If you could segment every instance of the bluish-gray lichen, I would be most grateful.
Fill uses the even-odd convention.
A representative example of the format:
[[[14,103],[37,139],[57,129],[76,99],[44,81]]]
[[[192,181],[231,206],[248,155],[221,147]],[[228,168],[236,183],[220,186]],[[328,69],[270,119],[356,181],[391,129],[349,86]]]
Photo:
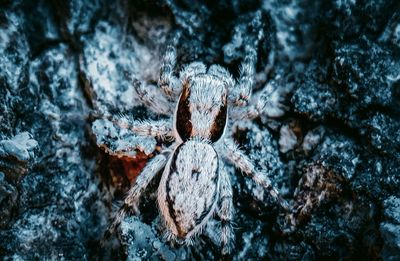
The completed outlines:
[[[392,196],[383,202],[384,213],[383,211],[383,221],[380,225],[380,230],[384,243],[383,242],[382,257],[386,260],[397,260],[400,256],[400,251],[398,250],[400,243],[400,233],[399,235],[400,227],[400,198]]]

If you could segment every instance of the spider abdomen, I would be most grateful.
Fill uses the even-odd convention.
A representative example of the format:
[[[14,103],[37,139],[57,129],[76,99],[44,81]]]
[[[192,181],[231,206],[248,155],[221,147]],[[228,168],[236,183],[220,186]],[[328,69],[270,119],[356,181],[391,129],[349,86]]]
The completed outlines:
[[[166,222],[167,227],[173,235],[182,239],[190,238],[193,235],[200,229],[214,212],[219,195],[218,156],[213,147],[209,144],[197,141],[189,140],[178,147],[174,152],[173,156],[166,167],[159,187],[158,200],[159,206],[163,217]]]

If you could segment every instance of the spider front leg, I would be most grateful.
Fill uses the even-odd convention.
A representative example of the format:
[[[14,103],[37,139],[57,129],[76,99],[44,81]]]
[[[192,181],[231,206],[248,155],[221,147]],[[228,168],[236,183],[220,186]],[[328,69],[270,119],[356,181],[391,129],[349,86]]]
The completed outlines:
[[[142,121],[134,120],[124,115],[119,116],[121,117],[114,117],[113,122],[119,127],[124,129],[128,129],[141,136],[154,137],[159,138],[163,140],[170,140],[174,139],[174,136],[172,128],[172,124],[171,120],[148,120]]]
[[[179,79],[174,75],[174,71],[176,64],[176,50],[174,46],[170,45],[166,48],[166,52],[163,59],[162,64],[160,71],[160,77],[158,82],[158,86],[163,90],[164,94],[173,99],[180,93],[181,87]]]
[[[278,84],[274,81],[270,81],[259,94],[256,99],[247,106],[238,108],[238,107],[232,109],[232,113],[229,115],[234,119],[240,120],[245,119],[254,119],[263,114],[267,115],[269,117],[274,118],[283,116],[288,108],[285,104],[284,104],[288,94],[291,91],[292,87],[291,85],[282,86]]]
[[[235,82],[228,70],[223,67],[219,65],[215,65],[215,63],[213,66],[212,64],[208,70],[208,73],[215,76],[219,77],[222,81],[224,81],[226,85],[230,90],[234,87],[235,83]]]
[[[223,155],[226,159],[252,179],[258,184],[268,191],[271,196],[278,202],[281,207],[287,211],[289,211],[289,206],[286,200],[281,197],[279,193],[272,184],[270,179],[264,174],[263,174],[257,170],[251,160],[237,147],[232,140],[226,139],[223,145]]]
[[[120,209],[109,227],[105,232],[104,239],[108,239],[112,234],[114,234],[117,228],[121,223],[125,217],[130,211],[132,208],[135,213],[138,213],[138,204],[140,196],[154,177],[164,168],[167,162],[167,155],[160,154],[155,157],[151,159],[137,178],[135,183],[133,187],[128,191],[128,196],[125,198],[123,206]]]
[[[253,47],[247,46],[245,48],[246,55],[240,67],[240,75],[238,80],[234,87],[229,96],[230,101],[236,106],[242,106],[246,105],[250,98],[250,97],[254,83],[255,69],[257,54],[256,50]]]
[[[141,103],[157,114],[166,115],[171,115],[174,109],[174,104],[167,100],[162,94],[159,89],[152,85],[144,86],[139,80],[135,79],[133,82],[134,89]]]
[[[229,255],[231,251],[234,239],[234,234],[232,230],[232,218],[234,210],[233,211],[233,206],[232,197],[233,199],[232,187],[229,176],[229,175],[223,166],[220,169],[221,178],[220,197],[220,204],[218,214],[221,220],[221,235],[222,255]]]

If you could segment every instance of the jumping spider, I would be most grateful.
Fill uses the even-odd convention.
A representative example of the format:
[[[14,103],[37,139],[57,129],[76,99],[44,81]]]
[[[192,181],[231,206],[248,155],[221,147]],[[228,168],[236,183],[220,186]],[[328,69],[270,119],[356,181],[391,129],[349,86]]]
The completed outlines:
[[[267,176],[256,169],[253,163],[235,144],[232,138],[224,135],[229,124],[228,119],[255,118],[264,109],[267,99],[260,98],[256,104],[243,107],[248,103],[252,88],[255,71],[256,51],[250,47],[246,46],[246,55],[241,65],[239,78],[236,82],[225,68],[218,65],[212,65],[207,69],[202,62],[194,62],[184,67],[178,78],[173,74],[176,58],[176,49],[168,45],[160,72],[158,86],[162,93],[153,95],[137,81],[135,85],[135,89],[142,102],[158,113],[166,115],[173,115],[171,121],[148,121],[142,122],[117,119],[119,125],[136,133],[162,139],[168,138],[174,142],[149,161],[137,179],[135,184],[129,191],[123,205],[109,228],[108,233],[112,234],[130,210],[137,210],[139,197],[155,176],[163,170],[162,176],[158,188],[158,204],[166,229],[168,238],[186,244],[190,244],[194,236],[202,231],[207,222],[216,213],[221,221],[221,239],[222,254],[229,254],[233,243],[232,220],[233,208],[230,178],[224,166],[224,159],[234,165],[266,190],[283,208],[288,209],[286,201],[281,198]],[[175,106],[172,101],[179,100]]]

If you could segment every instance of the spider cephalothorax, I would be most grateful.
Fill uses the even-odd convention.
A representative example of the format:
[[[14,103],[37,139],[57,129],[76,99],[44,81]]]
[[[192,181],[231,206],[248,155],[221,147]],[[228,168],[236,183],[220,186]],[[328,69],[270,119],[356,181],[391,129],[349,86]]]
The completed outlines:
[[[177,107],[174,119],[174,128],[182,142],[186,141],[193,137],[199,137],[214,142],[220,139],[222,135],[227,122],[227,84],[218,75],[214,75],[211,67],[208,75],[202,70],[188,79],[183,84],[183,89]]]
[[[142,122],[125,119],[120,125],[138,134],[173,140],[172,145],[164,149],[149,162],[138,177],[135,184],[129,191],[123,206],[117,215],[109,230],[112,233],[128,212],[129,209],[137,210],[138,201],[141,194],[155,176],[162,171],[162,175],[158,190],[158,204],[168,237],[184,243],[191,243],[193,236],[200,232],[215,213],[221,221],[220,239],[223,254],[230,253],[234,235],[231,226],[233,212],[232,195],[232,188],[229,175],[224,166],[226,160],[235,166],[268,191],[283,207],[287,207],[286,202],[281,198],[266,175],[258,171],[248,157],[238,149],[231,137],[225,134],[230,125],[228,119],[256,117],[267,101],[262,95],[255,105],[244,106],[248,101],[252,90],[256,52],[251,48],[246,48],[247,54],[240,68],[240,76],[237,83],[226,69],[218,65],[212,65],[207,69],[203,63],[194,62],[186,66],[180,73],[179,79],[173,72],[176,57],[175,48],[169,46],[163,61],[158,85],[163,93],[151,94],[137,81],[135,85],[135,89],[142,102],[155,112],[166,115],[174,114],[171,120],[149,121]]]

